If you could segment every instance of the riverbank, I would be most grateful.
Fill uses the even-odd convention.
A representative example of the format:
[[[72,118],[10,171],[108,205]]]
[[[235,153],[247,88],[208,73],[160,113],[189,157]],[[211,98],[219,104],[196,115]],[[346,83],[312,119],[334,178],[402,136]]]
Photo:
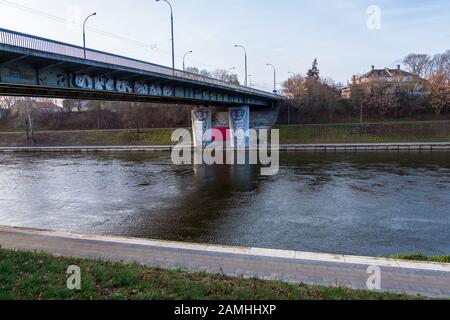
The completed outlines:
[[[0,300],[45,300],[49,299],[94,300],[130,299],[135,300],[202,300],[206,299],[229,300],[353,300],[361,299],[382,300],[404,300],[415,299],[411,296],[388,293],[381,293],[343,288],[297,285],[273,281],[265,281],[253,279],[235,278],[204,273],[191,273],[183,271],[173,271],[149,268],[133,264],[113,263],[104,261],[57,257],[42,253],[18,252],[0,249]],[[82,271],[82,290],[78,291],[68,290],[65,286],[67,279],[66,270],[69,265],[78,265]]]
[[[450,264],[415,262],[392,259],[335,255],[253,248],[216,246],[177,242],[159,241],[132,238],[110,237],[31,229],[0,227],[0,244],[2,248],[24,251],[46,252],[66,258],[56,258],[45,254],[17,253],[0,250],[0,284],[5,298],[75,298],[86,299],[90,298],[191,299],[359,299],[397,299],[410,297],[388,293],[395,292],[403,294],[442,297],[450,297]],[[65,271],[70,264],[81,267],[83,278],[82,283],[83,291],[71,292],[65,289],[66,279]],[[354,291],[350,289],[367,289],[368,266],[380,267],[382,282],[382,292]],[[112,264],[118,262],[127,264]]]
[[[450,142],[450,121],[438,121],[434,122],[413,122],[358,124],[342,124],[290,126],[280,126],[280,144],[284,145],[297,144],[344,144],[367,143],[395,143],[418,142]],[[138,132],[134,130],[112,130],[90,131],[48,131],[36,132],[37,146],[130,146],[147,146],[172,145],[171,136],[174,129],[149,129]],[[0,137],[0,147],[26,147],[31,145],[24,132],[1,132]]]
[[[450,121],[437,121],[435,122],[413,122],[385,123],[349,124],[308,125],[302,126],[284,126],[280,127],[280,144],[343,144],[366,143],[394,143],[417,142],[450,142]]]
[[[172,145],[171,136],[174,129],[149,129],[138,132],[134,130],[111,130],[89,131],[51,131],[35,132],[35,138],[37,143],[36,146],[69,146],[73,147],[80,146],[123,146],[121,145],[134,146]],[[27,138],[25,133],[11,132],[6,133],[0,133],[0,147],[23,147],[32,146],[31,141]]]

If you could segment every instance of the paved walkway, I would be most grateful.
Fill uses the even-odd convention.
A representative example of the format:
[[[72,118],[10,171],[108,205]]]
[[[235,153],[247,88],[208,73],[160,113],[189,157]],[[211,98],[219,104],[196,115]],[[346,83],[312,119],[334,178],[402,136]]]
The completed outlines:
[[[450,151],[450,142],[411,142],[407,143],[359,143],[337,144],[284,144],[279,146],[280,151],[325,152],[344,152],[367,151],[388,151],[392,152],[407,151],[421,152],[444,151]],[[168,145],[152,146],[65,146],[57,146],[19,147],[0,147],[0,152],[89,152],[163,152],[172,150],[172,146]]]
[[[11,249],[24,250],[37,250],[68,257],[93,258],[115,261],[136,262],[151,267],[220,273],[232,276],[255,277],[261,279],[274,280],[315,285],[344,286],[366,290],[366,283],[370,275],[367,272],[368,266],[379,266],[381,271],[381,290],[435,297],[450,297],[450,264],[424,263],[378,258],[323,254],[278,250],[252,248],[230,247],[127,238],[84,235],[55,231],[5,227],[0,227],[0,246]]]

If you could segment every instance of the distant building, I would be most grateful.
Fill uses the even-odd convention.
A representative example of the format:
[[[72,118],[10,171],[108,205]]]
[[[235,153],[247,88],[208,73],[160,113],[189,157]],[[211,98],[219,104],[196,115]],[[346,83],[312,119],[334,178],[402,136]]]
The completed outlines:
[[[346,86],[348,87],[344,87],[341,91],[341,97],[345,99],[350,99],[351,97],[351,95],[352,91],[350,86]]]
[[[378,93],[386,94],[407,93],[416,96],[430,95],[431,91],[428,81],[412,73],[402,70],[399,64],[396,69],[391,69],[387,68],[381,69],[377,69],[373,65],[371,71],[361,76],[353,76],[352,85],[351,85],[341,90],[342,97],[347,99],[351,98],[353,86],[365,86],[368,94],[373,93],[376,89]]]

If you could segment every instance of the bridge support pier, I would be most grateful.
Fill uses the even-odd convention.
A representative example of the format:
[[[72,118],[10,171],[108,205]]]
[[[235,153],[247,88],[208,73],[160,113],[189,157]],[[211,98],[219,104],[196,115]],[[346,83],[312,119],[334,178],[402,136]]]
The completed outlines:
[[[229,108],[205,107],[195,108],[191,110],[192,120],[192,130],[194,147],[198,147],[205,146],[213,142],[222,140],[228,145],[232,147],[250,147],[254,142],[250,140],[249,129],[271,129],[275,124],[278,118],[279,108],[274,108],[258,109],[243,105],[244,106]]]

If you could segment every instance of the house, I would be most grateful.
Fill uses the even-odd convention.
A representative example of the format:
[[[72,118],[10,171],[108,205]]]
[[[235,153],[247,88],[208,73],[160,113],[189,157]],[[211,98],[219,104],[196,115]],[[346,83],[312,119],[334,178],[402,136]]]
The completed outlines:
[[[361,76],[353,76],[352,84],[341,91],[342,97],[347,99],[351,98],[352,92],[352,87],[357,86],[363,86],[365,89],[367,94],[378,92],[378,93],[387,94],[408,93],[415,96],[422,96],[431,94],[430,86],[428,81],[412,73],[402,70],[399,64],[396,69],[385,68],[383,69],[377,69],[373,65],[371,71]]]
[[[351,95],[352,91],[350,86],[348,86],[341,89],[341,97],[345,99],[350,99],[351,97]]]

